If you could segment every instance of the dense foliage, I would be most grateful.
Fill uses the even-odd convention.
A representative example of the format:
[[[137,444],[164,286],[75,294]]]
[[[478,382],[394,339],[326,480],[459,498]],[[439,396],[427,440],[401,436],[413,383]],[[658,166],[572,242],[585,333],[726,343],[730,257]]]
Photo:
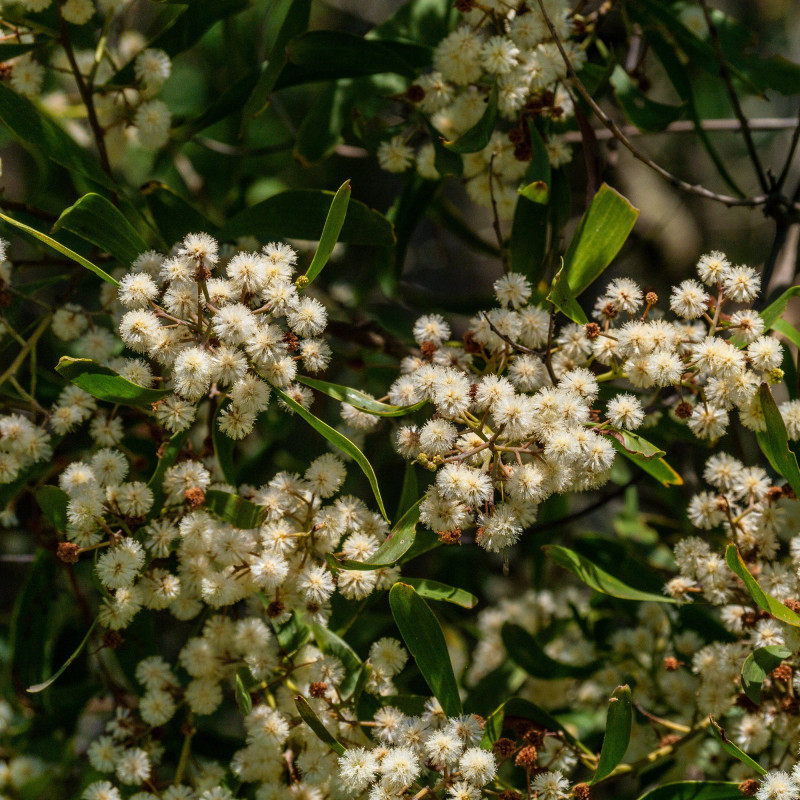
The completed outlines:
[[[0,644],[0,797],[99,800],[533,799],[796,800],[800,797],[800,465],[800,333],[792,323],[800,186],[793,162],[800,134],[796,113],[800,67],[779,51],[799,22],[791,6],[648,0],[417,0],[352,4],[352,14],[312,0],[5,0],[0,7],[0,111],[3,175],[0,193],[0,567],[4,581]]]

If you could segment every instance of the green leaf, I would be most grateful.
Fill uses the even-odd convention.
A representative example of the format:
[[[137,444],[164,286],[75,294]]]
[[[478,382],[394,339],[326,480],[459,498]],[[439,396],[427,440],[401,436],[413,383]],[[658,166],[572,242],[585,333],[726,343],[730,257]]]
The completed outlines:
[[[76,659],[88,642],[98,622],[98,617],[93,622],[86,634],[73,653],[67,659],[61,667],[48,679],[40,683],[29,686],[26,691],[31,694],[40,692],[46,689],[56,681]]]
[[[416,465],[410,461],[406,464],[400,498],[398,502],[397,517],[402,518],[409,509],[421,502]]]
[[[275,392],[289,408],[299,415],[329,442],[349,455],[356,462],[367,477],[382,515],[388,519],[374,470],[367,458],[357,446],[345,436],[315,416],[277,387],[273,387]]]
[[[794,326],[784,319],[778,319],[772,324],[771,328],[781,334],[785,338],[797,347],[800,348],[800,332]]]
[[[416,74],[415,64],[428,59],[428,49],[417,45],[395,42],[370,40],[358,35],[332,30],[317,30],[304,33],[292,39],[286,46],[287,62],[274,85],[276,89],[312,82],[374,75],[382,73],[395,73],[412,80]]]
[[[586,324],[587,318],[575,300],[609,265],[619,251],[631,232],[639,213],[626,198],[604,183],[597,192],[583,217],[564,257],[564,264],[556,278],[548,299],[575,322]]]
[[[760,691],[765,678],[784,660],[792,656],[792,651],[781,645],[773,645],[757,648],[754,652],[750,653],[742,666],[741,673],[742,686],[747,697],[756,704],[760,704]]]
[[[334,656],[341,662],[345,672],[345,677],[338,687],[338,691],[343,699],[347,699],[354,693],[361,674],[362,664],[361,660],[349,644],[324,625],[320,625],[312,622],[309,627],[318,647],[324,654]]]
[[[46,485],[40,487],[36,492],[36,500],[45,517],[55,530],[62,533],[66,531],[67,527],[67,506],[69,502],[69,497],[63,490],[56,486],[50,485]]]
[[[711,716],[710,721],[710,726],[713,734],[720,743],[725,751],[749,767],[761,777],[767,774],[765,769],[728,739],[724,730]]]
[[[420,596],[433,600],[448,602],[466,608],[473,608],[478,602],[478,598],[466,590],[455,587],[431,579],[403,577],[403,582],[413,587]]]
[[[99,276],[105,281],[117,287],[120,284],[103,270],[69,248],[47,235],[0,212],[0,219],[45,244],[52,249]],[[0,83],[0,93],[5,89]]]
[[[238,709],[243,716],[247,716],[252,710],[253,705],[251,696],[245,685],[241,676],[238,671],[235,678],[235,697]]]
[[[224,491],[210,489],[205,492],[205,507],[209,510],[235,527],[241,529],[254,529],[260,527],[267,517],[267,509],[257,505],[235,494]]]
[[[128,265],[135,260],[137,256],[148,249],[146,243],[124,215],[107,199],[95,193],[89,193],[78,200],[75,204],[64,210],[53,226],[53,231],[64,229],[99,247],[104,252],[109,253],[122,263]]]
[[[549,187],[544,181],[538,180],[521,187],[518,191],[520,195],[535,203],[546,205],[549,200]]]
[[[503,643],[508,653],[509,657],[533,677],[545,680],[554,680],[568,678],[587,678],[595,673],[597,669],[597,664],[577,666],[556,661],[548,656],[536,638],[519,625],[507,623],[503,626],[501,633]]]
[[[166,185],[152,180],[142,188],[141,192],[167,248],[180,241],[189,233],[203,231],[215,237],[219,236],[219,229],[186,200]],[[252,228],[248,231],[249,235],[258,228]],[[236,234],[230,238],[234,239],[241,234]]]
[[[783,293],[759,314],[765,325],[766,330],[773,328],[775,324],[783,315],[787,308],[790,299],[800,295],[800,286],[792,286]]]
[[[286,63],[286,46],[290,40],[304,32],[308,26],[311,1],[307,0],[277,0],[269,11],[271,15],[269,22],[271,29],[278,31],[267,58],[266,63],[243,109],[243,120],[262,113],[269,103],[269,99],[278,78]]]
[[[458,15],[449,0],[408,0],[389,19],[367,34],[368,38],[389,39],[401,39],[417,42],[422,42],[434,48],[449,33]]]
[[[613,435],[609,436],[609,440],[615,449],[665,486],[682,485],[684,480],[664,459],[664,452],[637,434],[621,429],[613,429]]]
[[[411,586],[403,583],[396,583],[389,592],[389,600],[393,616],[404,642],[415,660],[422,675],[433,694],[439,701],[445,714],[450,717],[459,716],[463,713],[457,685],[443,633],[437,619],[426,603]]]
[[[468,130],[456,140],[442,142],[447,149],[457,153],[471,153],[480,151],[488,145],[495,127],[498,111],[498,90],[496,84],[490,92],[486,100],[486,107],[480,119]]]
[[[791,625],[800,627],[800,618],[797,614],[775,598],[763,591],[749,570],[741,556],[735,544],[728,544],[725,554],[726,561],[731,570],[743,581],[748,592],[758,606],[776,618]]]
[[[60,165],[108,188],[114,188],[114,181],[102,170],[96,157],[91,154],[89,150],[77,144],[61,126],[29,100],[16,92],[3,83],[0,87],[0,120],[19,141],[38,155],[43,156]]]
[[[154,517],[160,510],[163,497],[163,484],[166,472],[174,463],[180,453],[191,429],[187,428],[174,434],[163,447],[163,452],[158,461],[157,466],[147,484],[153,493],[154,499],[153,505],[147,516],[148,521]]]
[[[636,87],[623,67],[618,64],[612,71],[610,78],[616,97],[629,120],[638,128],[643,131],[662,131],[672,122],[684,116],[684,108],[653,101]]]
[[[632,719],[632,706],[631,691],[628,685],[616,687],[610,699],[607,714],[606,727],[600,756],[595,773],[591,780],[590,785],[597,783],[610,775],[623,758],[628,748],[631,733]]]
[[[331,749],[340,756],[345,754],[346,748],[340,743],[336,739],[325,727],[304,697],[299,695],[295,697],[295,704],[301,717],[321,741],[328,745]]]
[[[800,497],[800,469],[794,452],[790,449],[785,424],[767,383],[762,383],[759,388],[759,398],[766,424],[766,431],[757,432],[757,440],[762,451],[776,471],[785,478],[797,496]]]
[[[431,142],[434,148],[434,167],[441,177],[452,175],[459,177],[463,174],[463,160],[460,154],[452,151],[444,146],[442,138],[439,133],[430,122],[425,122]]]
[[[743,794],[739,791],[739,782],[705,781],[684,781],[664,784],[647,792],[638,799],[641,800],[742,800]]]
[[[56,367],[56,371],[72,383],[78,386],[98,400],[130,406],[146,407],[170,394],[170,390],[152,389],[138,386],[111,369],[89,359],[80,359],[63,356]]]
[[[222,237],[227,241],[256,232],[262,239],[277,238],[293,238],[319,241],[334,193],[320,190],[303,189],[281,192],[236,214],[223,226]],[[340,232],[339,241],[350,244],[381,246],[394,246],[395,240],[392,224],[382,215],[359,201],[351,199],[348,208],[348,215]]]
[[[642,591],[629,586],[598,567],[589,560],[572,550],[556,545],[547,545],[542,548],[549,559],[572,572],[583,582],[594,590],[620,599],[655,602],[674,603],[672,598]]]
[[[336,559],[330,552],[325,555],[327,562],[336,569],[359,570],[373,570],[393,566],[409,549],[414,543],[419,516],[419,507],[423,498],[420,498],[403,516],[395,525],[387,538],[374,553],[363,562],[346,559]]]
[[[321,392],[341,402],[346,402],[361,411],[378,416],[393,417],[403,416],[420,409],[425,405],[425,400],[410,406],[399,406],[383,403],[371,397],[356,389],[304,376],[297,376],[297,381]]]
[[[305,275],[309,283],[317,277],[327,263],[336,244],[344,223],[351,193],[350,180],[348,179],[339,188],[333,198],[327,215],[317,249]]]
[[[509,244],[509,251],[512,270],[526,276],[534,286],[544,277],[546,265],[545,255],[547,248],[548,234],[549,206],[528,202],[517,202],[513,219]]]
[[[342,131],[350,113],[353,101],[354,93],[350,80],[341,80],[325,85],[312,104],[298,129],[294,145],[293,156],[301,165],[306,166],[320,162],[332,152],[343,139]]]

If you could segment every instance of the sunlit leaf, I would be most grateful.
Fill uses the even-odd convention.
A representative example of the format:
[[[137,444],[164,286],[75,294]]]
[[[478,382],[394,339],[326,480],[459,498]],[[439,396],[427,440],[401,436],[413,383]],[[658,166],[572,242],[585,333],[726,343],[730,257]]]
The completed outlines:
[[[765,769],[728,739],[725,730],[711,717],[710,722],[711,730],[714,736],[720,743],[725,751],[752,769],[758,776],[763,776],[767,774]]]
[[[707,781],[686,781],[669,783],[660,786],[647,792],[638,799],[641,800],[742,800],[743,795],[739,789],[739,782]]]
[[[321,392],[341,402],[346,402],[361,411],[378,416],[393,417],[398,417],[418,410],[425,405],[425,400],[410,406],[398,406],[384,403],[377,400],[356,389],[305,376],[297,376],[297,381]]]
[[[444,146],[451,151],[458,153],[471,153],[479,151],[487,146],[494,131],[498,112],[498,90],[496,84],[489,93],[486,100],[486,107],[479,120],[456,140],[444,141]]]
[[[760,704],[760,694],[762,685],[766,677],[784,660],[792,656],[792,651],[782,645],[773,645],[758,648],[753,652],[749,654],[742,666],[741,672],[742,688],[749,699],[756,704]]]
[[[345,747],[340,743],[336,739],[327,729],[303,696],[295,696],[295,704],[301,717],[320,740],[329,746],[331,750],[342,756],[346,751]]]
[[[478,598],[469,592],[434,580],[423,578],[414,578],[404,577],[403,582],[413,587],[420,596],[430,599],[447,602],[467,608],[473,608],[478,602]]]
[[[88,642],[98,622],[97,617],[93,622],[83,639],[72,653],[58,670],[48,679],[40,683],[29,686],[26,691],[31,694],[43,691],[53,684],[79,656],[81,652]]]
[[[310,283],[318,276],[328,261],[335,246],[344,223],[351,193],[350,181],[346,180],[340,187],[335,194],[330,206],[319,241],[318,247],[304,276]]]
[[[243,529],[251,529],[258,528],[265,521],[267,514],[267,508],[255,504],[235,494],[224,491],[210,489],[205,492],[205,507],[210,511],[228,522],[236,528]]]
[[[108,402],[133,406],[146,407],[171,394],[170,390],[151,389],[137,385],[117,373],[113,370],[89,359],[80,359],[63,356],[55,368],[62,376],[97,399]]]
[[[631,691],[628,685],[616,687],[610,699],[607,714],[606,727],[600,756],[595,773],[591,780],[590,785],[597,783],[610,775],[623,758],[627,750],[630,741],[632,721],[632,706]]]

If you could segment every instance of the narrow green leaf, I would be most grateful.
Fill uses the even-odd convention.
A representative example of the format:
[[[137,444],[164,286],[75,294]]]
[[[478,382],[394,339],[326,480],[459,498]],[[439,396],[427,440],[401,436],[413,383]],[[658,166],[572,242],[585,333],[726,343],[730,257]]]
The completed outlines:
[[[311,622],[309,627],[318,647],[324,654],[334,656],[341,662],[345,672],[345,677],[338,687],[339,692],[343,699],[347,699],[355,692],[362,670],[362,661],[350,645],[327,627]]]
[[[495,127],[498,111],[498,89],[496,84],[490,92],[486,101],[486,107],[480,119],[468,130],[457,139],[443,142],[444,146],[453,152],[460,153],[471,153],[480,151],[488,145]]]
[[[301,34],[292,39],[286,46],[287,62],[274,84],[276,89],[312,82],[373,75],[383,73],[395,73],[410,79],[416,77],[415,61],[425,60],[429,49],[409,43],[370,40],[358,35],[332,30],[316,30]]]
[[[800,286],[793,286],[786,290],[759,314],[762,319],[767,330],[771,329],[775,324],[783,315],[788,305],[789,300],[794,297],[800,296]]]
[[[672,598],[642,591],[629,586],[598,567],[589,560],[576,552],[557,545],[547,545],[543,547],[546,556],[556,563],[572,572],[582,581],[596,591],[621,599],[655,602],[674,603]]]
[[[171,394],[170,390],[152,389],[138,386],[111,369],[89,359],[80,359],[63,356],[56,367],[56,371],[68,380],[99,400],[124,405],[145,407]]]
[[[329,553],[325,556],[328,563],[336,569],[359,570],[373,570],[393,566],[409,549],[415,541],[416,529],[419,519],[419,507],[423,498],[419,498],[395,525],[387,538],[373,554],[363,562],[346,559],[339,560]]]
[[[546,266],[546,255],[548,239],[548,221],[550,217],[550,207],[530,202],[517,202],[513,219],[509,244],[510,261],[513,271],[525,275],[535,286],[544,277]]]
[[[759,388],[759,398],[766,424],[766,431],[757,432],[757,440],[761,449],[775,470],[785,478],[798,497],[800,497],[800,469],[795,455],[789,446],[785,424],[772,395],[770,388],[766,383],[762,383]]]
[[[725,554],[726,561],[731,570],[743,581],[748,592],[758,606],[776,618],[793,626],[800,627],[800,618],[797,614],[775,598],[763,591],[749,570],[741,556],[735,544],[728,544]]]
[[[257,231],[262,239],[275,238],[293,238],[319,241],[334,193],[320,190],[303,189],[281,192],[236,214],[223,226],[222,237],[227,241]],[[350,199],[348,213],[339,235],[339,241],[350,244],[381,246],[393,246],[395,242],[393,227],[386,217],[359,201]]]
[[[36,500],[45,517],[55,530],[62,533],[66,531],[67,527],[67,506],[69,501],[69,497],[63,490],[56,486],[50,485],[46,485],[40,487],[36,492]]]
[[[238,671],[235,678],[235,697],[238,709],[243,716],[247,716],[252,710],[253,705],[250,693],[246,688],[241,676]]]
[[[549,202],[549,187],[544,181],[538,180],[524,186],[519,189],[519,194],[532,202],[545,205]]]
[[[641,800],[742,800],[743,794],[739,791],[739,782],[705,781],[684,781],[664,784],[647,792],[638,799]]]
[[[361,411],[378,416],[393,417],[402,416],[420,409],[425,405],[425,400],[410,406],[397,406],[380,402],[356,389],[304,376],[297,376],[297,381],[321,392],[341,402],[346,402]]]
[[[278,0],[273,5],[269,22],[273,30],[277,30],[277,34],[259,78],[244,106],[242,116],[244,120],[262,113],[269,103],[269,99],[278,78],[286,63],[286,46],[290,40],[304,32],[308,26],[311,1],[307,0]]]
[[[64,210],[53,226],[53,232],[64,229],[99,247],[103,251],[112,255],[126,266],[135,260],[137,256],[148,249],[147,244],[128,220],[109,200],[95,193],[90,193],[80,198],[76,203]]]
[[[205,492],[205,507],[235,527],[241,529],[251,529],[258,528],[265,521],[267,514],[267,509],[257,505],[235,494],[224,491],[210,489]]]
[[[157,181],[151,181],[142,188],[141,192],[167,248],[180,241],[189,233],[203,231],[219,238],[219,229],[184,198],[169,187]],[[235,234],[232,239],[244,234]],[[249,233],[258,229],[254,226]]]
[[[615,428],[614,435],[608,436],[612,446],[625,457],[665,486],[682,485],[684,480],[663,458],[664,452],[637,434]]]
[[[396,583],[389,592],[389,599],[392,613],[403,640],[414,658],[423,677],[434,695],[439,701],[446,715],[451,717],[462,715],[461,701],[443,633],[437,619],[426,603],[411,586],[403,583]]]
[[[616,687],[609,701],[605,733],[600,756],[595,773],[591,780],[590,785],[597,783],[610,775],[623,758],[628,747],[631,733],[632,717],[632,706],[631,691],[628,685]]]
[[[429,136],[434,149],[434,167],[441,177],[453,175],[459,177],[463,174],[463,160],[460,154],[449,149],[444,146],[442,138],[438,131],[430,122],[426,122],[426,126],[428,130]]]
[[[88,642],[92,633],[98,622],[97,617],[92,624],[84,637],[75,650],[58,670],[49,678],[41,683],[36,684],[28,687],[26,691],[31,694],[40,692],[46,689],[56,681],[76,659]]]
[[[401,519],[406,513],[413,506],[421,502],[418,477],[417,476],[417,468],[414,462],[407,462],[405,468],[403,481],[396,516]]]
[[[710,726],[713,734],[720,743],[725,751],[749,767],[760,776],[766,775],[766,770],[762,767],[727,738],[725,730],[710,716]]]
[[[308,166],[318,163],[332,153],[336,147],[343,139],[343,129],[350,115],[355,94],[350,80],[341,80],[325,85],[310,107],[299,127],[295,139],[293,156],[301,165]]]
[[[785,338],[797,347],[800,348],[800,331],[785,319],[779,318],[772,324],[771,328],[779,333]]]
[[[336,739],[325,727],[304,697],[299,695],[295,697],[295,704],[301,717],[312,730],[320,740],[326,744],[335,752],[340,756],[345,754],[346,748],[340,743]]]
[[[412,586],[420,596],[433,600],[448,602],[466,608],[474,608],[478,602],[478,598],[466,590],[455,587],[431,579],[403,577],[403,582]]]
[[[374,470],[367,458],[357,446],[345,436],[315,416],[281,390],[275,386],[274,390],[287,406],[301,417],[326,439],[332,444],[346,453],[353,458],[367,477],[382,515],[388,519]]]
[[[595,664],[576,666],[556,661],[548,656],[536,638],[519,625],[507,623],[503,626],[501,633],[502,640],[510,658],[526,671],[531,676],[546,680],[554,680],[568,678],[586,678],[594,674],[597,668]]]
[[[564,266],[555,282],[548,299],[563,311],[570,310],[570,318],[585,325],[586,319],[584,313],[577,314],[571,307],[577,305],[574,301],[609,265],[619,251],[631,232],[639,213],[625,197],[604,183],[597,192],[583,217],[564,257]]]
[[[38,156],[42,156],[107,188],[114,188],[114,182],[101,168],[97,159],[89,150],[81,146],[52,118],[28,99],[10,88],[7,84],[3,83],[0,87],[0,120],[6,127],[23,145],[32,149]]]
[[[0,219],[31,236],[78,264],[94,273],[107,282],[117,287],[120,286],[118,282],[104,271],[80,255],[49,236],[0,212]],[[4,90],[2,84],[0,84],[0,91]]]
[[[759,648],[749,654],[742,666],[741,673],[742,686],[747,697],[756,704],[760,704],[760,694],[762,685],[766,677],[785,659],[791,657],[792,651],[781,645],[773,645]]]
[[[672,122],[684,116],[684,108],[654,101],[649,98],[636,87],[625,70],[621,65],[616,65],[611,74],[610,81],[620,105],[628,118],[636,127],[643,131],[662,131]]]
[[[174,434],[163,446],[163,451],[158,460],[157,466],[147,484],[153,493],[154,499],[153,505],[147,516],[148,521],[154,517],[160,510],[163,497],[163,483],[166,472],[175,462],[189,434],[190,428],[187,428]]]
[[[336,244],[344,223],[351,193],[350,180],[348,179],[338,189],[331,203],[324,225],[317,249],[305,275],[309,283],[317,277],[327,263]]]

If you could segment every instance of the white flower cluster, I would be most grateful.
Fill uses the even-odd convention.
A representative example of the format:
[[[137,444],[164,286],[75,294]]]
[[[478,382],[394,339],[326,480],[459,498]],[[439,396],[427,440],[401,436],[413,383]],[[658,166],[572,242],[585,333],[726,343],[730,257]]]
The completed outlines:
[[[492,753],[478,746],[482,736],[482,725],[474,715],[447,719],[436,702],[428,702],[428,711],[421,716],[410,717],[391,706],[385,706],[374,715],[374,730],[377,740],[372,747],[356,747],[349,749],[339,760],[339,774],[344,787],[352,793],[360,793],[368,789],[370,800],[409,797],[433,782],[433,797],[446,797],[450,800],[479,800],[483,795],[481,789],[493,780],[497,771],[496,759]]]
[[[755,795],[756,800],[796,800],[800,795],[800,763],[796,762],[790,772],[774,769],[769,771],[760,779],[758,788]]]
[[[107,56],[95,63],[95,49],[75,52],[75,59],[84,76],[91,72],[97,85],[114,77],[113,64],[133,61],[134,85],[95,94],[92,100],[99,123],[102,127],[105,147],[111,162],[122,167],[130,142],[135,141],[148,150],[158,150],[165,146],[169,139],[172,116],[168,106],[156,96],[170,75],[172,66],[170,56],[163,49],[145,48],[140,31],[125,26],[113,39],[102,42]],[[23,96],[37,97],[42,93],[45,76],[51,75],[55,86],[46,97],[49,104],[61,106],[70,94],[82,103],[84,98],[75,96],[75,83],[64,78],[74,67],[62,50],[51,57],[50,70],[30,52],[10,61],[11,70],[10,83],[13,90]],[[59,4],[59,13],[68,24],[79,25],[90,24],[98,9],[110,25],[112,17],[122,22],[124,18],[116,13],[127,5],[127,0],[99,0],[97,10],[92,0],[66,0]],[[36,29],[26,31],[15,24],[12,35],[26,44],[36,44]],[[31,11],[41,11],[51,5],[52,0],[20,0],[20,5]],[[87,133],[72,123],[77,138],[85,139]]]
[[[0,415],[0,484],[10,483],[17,479],[22,471],[35,464],[49,459],[52,453],[50,438],[47,432],[20,414]]]
[[[559,121],[573,114],[572,100],[564,85],[566,66],[537,3],[520,8],[507,2],[478,3],[464,14],[464,22],[436,46],[433,59],[434,71],[423,75],[407,94],[436,133],[449,140],[456,139],[475,124],[485,111],[488,87],[497,86],[501,129],[496,130],[483,151],[463,155],[463,173],[470,198],[484,207],[491,207],[493,200],[500,219],[511,219],[518,197],[517,189],[530,161],[532,153],[528,120],[537,115]],[[377,152],[381,167],[390,172],[403,172],[414,164],[424,178],[437,179],[434,145],[428,140],[416,150],[408,143],[413,131],[407,135],[400,134],[383,143]],[[577,42],[568,40],[572,32],[570,11],[564,0],[546,0],[544,7],[577,70],[586,62],[585,52]],[[571,160],[571,151],[560,136],[553,134],[547,139],[546,146],[552,166],[557,167]]]
[[[190,234],[169,258],[154,252],[143,253],[120,282],[119,300],[128,310],[120,320],[119,331],[125,345],[167,369],[174,396],[156,405],[156,417],[171,432],[182,430],[191,424],[197,402],[206,395],[226,393],[229,400],[218,415],[218,427],[231,438],[241,439],[252,430],[258,414],[268,406],[271,384],[282,388],[301,403],[308,403],[308,391],[293,383],[299,360],[310,373],[325,369],[330,359],[330,347],[319,337],[327,323],[327,311],[317,299],[301,295],[292,280],[297,255],[288,245],[271,243],[260,252],[238,251],[221,260],[217,241],[206,234]],[[224,265],[225,277],[214,277],[216,267]]]

